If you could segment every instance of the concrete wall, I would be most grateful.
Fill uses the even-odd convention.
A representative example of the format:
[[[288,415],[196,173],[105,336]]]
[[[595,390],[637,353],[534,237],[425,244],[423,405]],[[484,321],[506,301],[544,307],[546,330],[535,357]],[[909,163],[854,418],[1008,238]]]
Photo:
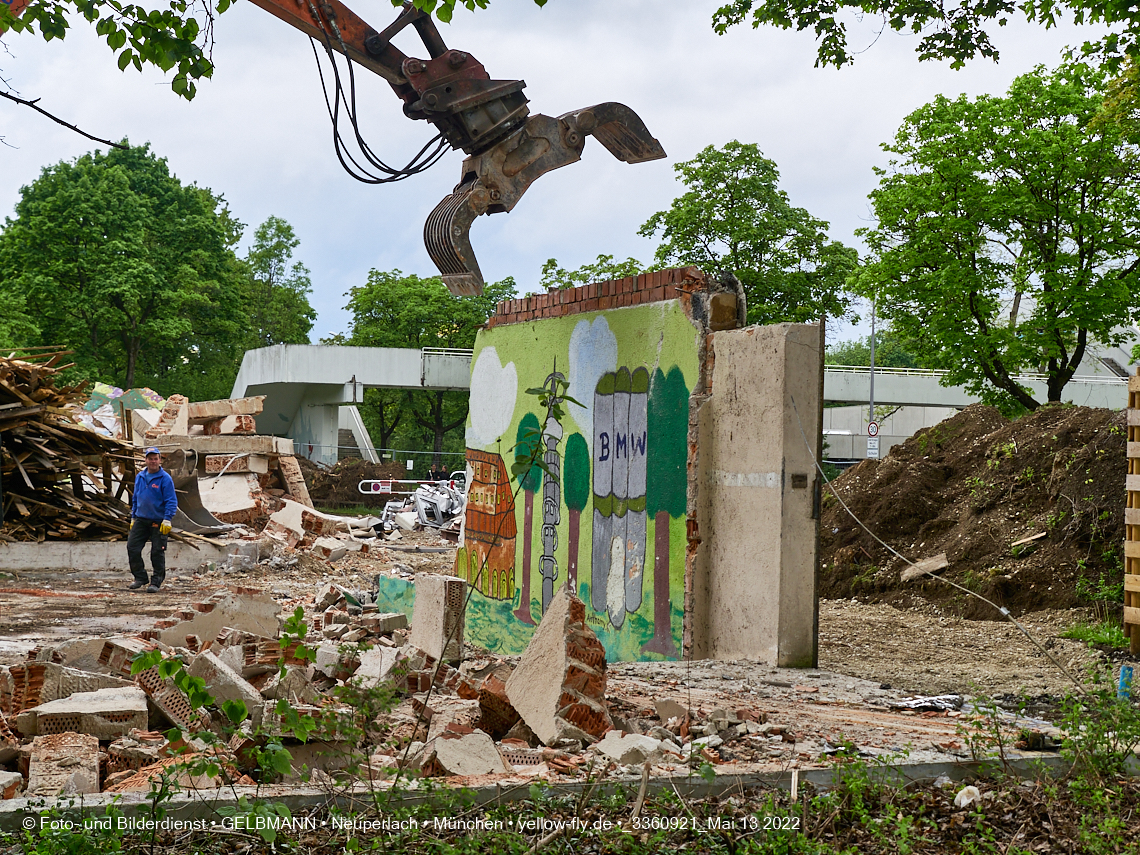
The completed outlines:
[[[477,339],[471,377],[471,409],[467,427],[469,506],[456,571],[475,587],[467,620],[467,637],[500,653],[523,651],[556,589],[568,581],[587,607],[587,620],[613,660],[680,658],[687,648],[695,655],[811,664],[815,649],[814,588],[816,522],[811,516],[813,479],[803,439],[787,430],[795,422],[788,402],[794,393],[808,437],[818,437],[819,327],[791,326],[738,330],[738,300],[692,267],[506,302]],[[570,384],[563,416],[556,419],[528,389],[550,388],[557,377]],[[536,467],[518,483],[510,465],[542,436],[544,467]],[[690,536],[710,532],[702,555],[691,555]],[[777,473],[778,487],[768,487],[768,473]]]
[[[815,636],[816,476],[812,455],[818,453],[820,338],[818,326],[785,324],[714,333],[708,346],[713,369],[707,397],[696,416],[695,504],[698,541],[690,554],[693,617],[692,652],[694,658],[755,658],[784,667],[809,667],[815,664]]]
[[[22,543],[0,544],[0,571],[33,571],[58,569],[80,571],[129,571],[125,542],[80,542],[46,541],[42,543]],[[168,572],[192,570],[204,562],[222,560],[234,550],[201,543],[198,549],[176,541],[170,541],[167,548],[166,563]],[[149,547],[144,552],[144,559],[149,569]]]

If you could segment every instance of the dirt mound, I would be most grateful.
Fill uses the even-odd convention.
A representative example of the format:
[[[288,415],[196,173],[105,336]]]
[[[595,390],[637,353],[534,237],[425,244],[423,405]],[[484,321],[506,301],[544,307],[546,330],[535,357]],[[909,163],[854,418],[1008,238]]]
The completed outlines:
[[[1049,406],[1011,422],[994,409],[976,404],[940,424],[916,434],[880,461],[865,461],[845,472],[833,485],[845,503],[877,535],[912,561],[945,552],[951,565],[942,575],[1018,613],[1035,610],[1084,606],[1122,584],[1124,483],[1126,472],[1126,413],[1069,406]],[[938,581],[900,583],[900,572],[906,565],[860,528],[825,490],[821,530],[822,568],[820,596],[909,605],[917,598],[935,602],[964,617],[992,619],[994,609]],[[1012,544],[1034,535],[1043,535],[1018,547]]]
[[[361,494],[358,490],[359,481],[367,480],[405,479],[408,473],[402,462],[391,462],[375,464],[357,458],[347,458],[339,461],[330,468],[323,468],[307,460],[302,462],[302,470],[312,501],[319,507],[343,507],[362,506],[383,508],[384,504],[393,498],[390,494],[382,493]]]

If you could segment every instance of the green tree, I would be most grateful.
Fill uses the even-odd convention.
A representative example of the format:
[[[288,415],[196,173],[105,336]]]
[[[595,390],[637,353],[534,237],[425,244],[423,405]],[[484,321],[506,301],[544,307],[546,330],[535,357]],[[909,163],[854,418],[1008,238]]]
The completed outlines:
[[[1007,410],[1035,409],[1041,404],[1014,377],[1021,371],[1045,373],[1048,401],[1058,401],[1092,342],[1119,343],[1138,306],[1136,273],[1140,263],[1135,237],[1140,230],[1140,160],[1117,123],[1092,121],[1102,106],[1103,74],[1077,63],[1051,73],[1040,68],[1015,80],[1006,96],[939,98],[909,116],[887,149],[894,157],[871,198],[878,225],[862,231],[873,254],[857,278],[857,290],[876,300],[879,311],[903,339],[913,342],[917,356],[949,372],[943,383],[960,384]]]
[[[647,414],[648,433],[647,452],[647,513],[654,518],[654,635],[642,648],[642,652],[652,652],[675,658],[678,654],[672,635],[670,593],[670,532],[671,518],[686,515],[687,483],[689,391],[680,368],[673,366],[666,375],[658,367],[654,372],[649,391]]]
[[[912,368],[924,368],[928,367],[911,352],[909,344],[898,337],[893,330],[876,330],[875,337],[875,367]],[[836,343],[827,347],[824,363],[831,365],[870,366],[870,348],[871,338],[869,335],[864,338]]]
[[[749,324],[816,320],[823,315],[842,316],[850,304],[843,291],[847,278],[858,262],[855,251],[827,238],[827,223],[811,216],[805,209],[792,207],[786,194],[777,187],[779,175],[776,163],[764,157],[756,145],[731,141],[720,149],[708,146],[692,160],[674,165],[688,191],[673,201],[668,211],[655,213],[638,232],[649,238],[661,231],[663,240],[654,257],[659,266],[694,264],[711,273],[732,273],[742,282],[746,295]]]
[[[457,297],[449,292],[438,276],[425,278],[395,270],[388,272],[372,270],[366,285],[350,289],[347,308],[353,315],[350,333],[344,340],[347,344],[382,347],[471,348],[477,331],[494,312],[497,302],[514,295],[514,280],[510,278],[486,286],[480,297]],[[377,425],[377,418],[386,419],[393,432],[401,416],[419,426],[432,446],[434,467],[441,467],[446,436],[461,430],[467,419],[468,397],[466,393],[437,391],[405,391],[398,415],[387,398],[384,413],[366,413],[371,425]]]
[[[0,349],[21,347],[40,340],[38,328],[28,312],[26,302],[22,294],[10,293],[0,290]]]
[[[531,610],[531,577],[534,497],[542,485],[543,468],[537,463],[530,467],[520,479],[524,495],[524,521],[522,541],[522,573],[520,603],[513,614],[522,622],[529,625],[535,624]],[[528,411],[520,420],[516,436],[515,454],[516,462],[530,459],[541,461],[542,430],[536,415]]]
[[[240,267],[232,250],[242,227],[229,216],[221,199],[205,188],[183,185],[145,145],[90,154],[45,168],[35,182],[21,189],[21,198],[0,236],[0,292],[9,301],[19,294],[34,313],[42,344],[65,344],[74,351],[79,374],[128,386],[146,383],[166,394],[183,390],[170,387],[171,373],[189,372],[232,379],[245,333],[240,294]]]
[[[595,262],[585,264],[572,271],[561,268],[555,258],[547,259],[542,268],[539,285],[541,289],[548,290],[555,287],[561,289],[634,276],[644,272],[644,267],[635,259],[631,257],[623,261],[615,261],[612,255],[599,254]]]
[[[818,44],[816,65],[841,66],[853,62],[855,53],[848,50],[845,17],[856,21],[866,16],[880,18],[884,27],[920,36],[915,47],[920,60],[951,60],[952,67],[959,68],[967,61],[980,56],[997,60],[1000,56],[988,33],[995,26],[1004,26],[1014,12],[1024,14],[1027,20],[1049,29],[1070,13],[1075,23],[1108,25],[1114,32],[1084,45],[1083,50],[1086,54],[1100,53],[1114,61],[1140,54],[1140,6],[1120,0],[1037,0],[939,3],[898,0],[732,0],[714,12],[713,27],[721,35],[733,26],[751,20],[752,26],[771,25],[784,29],[813,30]]]
[[[568,559],[567,576],[571,591],[577,596],[578,592],[577,580],[579,548],[580,516],[590,500],[591,488],[590,455],[586,440],[580,433],[573,433],[567,439],[565,451],[564,476],[565,487],[564,496],[568,511]]]
[[[300,244],[292,228],[284,219],[271,216],[255,230],[253,243],[246,257],[250,278],[247,294],[254,346],[261,347],[277,344],[307,344],[316,314],[307,297],[312,291],[308,268],[298,261],[291,264],[294,249]]]
[[[170,0],[164,5],[149,6],[108,0],[7,0],[0,4],[0,32],[40,34],[45,41],[64,40],[72,22],[82,19],[93,26],[116,56],[119,70],[132,66],[141,71],[144,65],[154,66],[166,72],[173,72],[171,87],[175,93],[191,100],[196,93],[196,81],[211,77],[213,72],[212,54],[214,14],[224,12],[233,0]]]

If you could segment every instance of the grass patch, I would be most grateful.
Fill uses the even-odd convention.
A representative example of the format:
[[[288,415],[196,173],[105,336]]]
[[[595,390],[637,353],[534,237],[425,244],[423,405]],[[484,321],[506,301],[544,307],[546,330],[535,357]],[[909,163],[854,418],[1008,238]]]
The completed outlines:
[[[1129,648],[1129,639],[1125,635],[1121,626],[1113,619],[1097,622],[1084,622],[1078,623],[1061,633],[1061,637],[1078,640],[1091,644],[1097,644],[1120,648]]]

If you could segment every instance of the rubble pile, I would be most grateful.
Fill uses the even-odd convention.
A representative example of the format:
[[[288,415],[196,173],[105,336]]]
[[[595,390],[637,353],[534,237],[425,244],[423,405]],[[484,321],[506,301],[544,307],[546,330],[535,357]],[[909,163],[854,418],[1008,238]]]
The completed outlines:
[[[47,354],[37,357],[0,357],[0,481],[3,485],[3,524],[0,528],[0,541],[111,540],[122,538],[129,530],[129,508],[121,501],[126,479],[133,479],[134,467],[130,449],[115,439],[90,432],[73,419],[67,407],[80,396],[84,385],[56,387],[55,376],[66,367],[57,365],[63,354]]]
[[[424,776],[577,777],[587,766],[618,771],[648,763],[665,771],[716,758],[715,748],[738,736],[762,732],[763,712],[715,710],[706,726],[697,725],[690,710],[676,701],[662,700],[651,724],[612,714],[607,698],[605,653],[584,619],[584,605],[565,588],[556,595],[531,645],[517,663],[485,653],[461,662],[465,583],[457,577],[419,578],[413,625],[400,613],[382,614],[366,593],[327,583],[301,604],[309,630],[303,641],[283,634],[284,615],[265,593],[243,588],[226,589],[175,613],[139,635],[75,640],[33,650],[25,662],[0,667],[0,793],[5,798],[148,790],[159,774],[173,774],[181,785],[198,789],[299,781],[303,765],[310,780],[374,782],[402,773]],[[207,706],[196,706],[177,681],[156,665],[132,676],[132,661],[155,650],[162,659],[178,658],[191,678],[200,678],[211,698]],[[258,767],[254,758],[269,739],[281,739],[293,757],[293,772],[285,776]],[[250,714],[235,732],[221,709],[236,701]],[[207,759],[222,770],[217,778],[194,774],[183,762]],[[173,743],[166,736],[172,724],[182,732]],[[360,725],[359,712],[369,709],[373,719]],[[222,739],[204,740],[204,731],[213,731]]]

